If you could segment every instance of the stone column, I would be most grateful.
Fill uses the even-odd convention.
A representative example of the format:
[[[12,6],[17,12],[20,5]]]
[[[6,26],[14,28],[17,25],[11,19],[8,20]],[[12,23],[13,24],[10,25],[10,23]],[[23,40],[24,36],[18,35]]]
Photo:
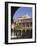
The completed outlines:
[[[30,28],[30,24],[29,22],[29,26]]]
[[[26,28],[26,24],[25,22],[25,26]]]
[[[25,29],[25,33],[27,30],[28,29]]]
[[[22,35],[22,28],[21,30],[21,37]]]

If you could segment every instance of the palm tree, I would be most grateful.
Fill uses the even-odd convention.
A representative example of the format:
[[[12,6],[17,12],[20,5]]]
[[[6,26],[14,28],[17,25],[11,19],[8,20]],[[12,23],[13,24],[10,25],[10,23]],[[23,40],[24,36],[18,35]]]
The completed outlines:
[[[18,24],[20,23],[16,23],[15,28],[16,30],[21,29],[21,25]]]

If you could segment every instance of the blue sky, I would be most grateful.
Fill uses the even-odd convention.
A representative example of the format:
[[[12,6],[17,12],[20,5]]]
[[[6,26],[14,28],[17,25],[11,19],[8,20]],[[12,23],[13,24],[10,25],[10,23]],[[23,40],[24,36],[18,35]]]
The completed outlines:
[[[22,7],[18,8],[14,15],[14,17],[17,17],[22,16],[28,14],[30,16],[32,16],[32,7]]]

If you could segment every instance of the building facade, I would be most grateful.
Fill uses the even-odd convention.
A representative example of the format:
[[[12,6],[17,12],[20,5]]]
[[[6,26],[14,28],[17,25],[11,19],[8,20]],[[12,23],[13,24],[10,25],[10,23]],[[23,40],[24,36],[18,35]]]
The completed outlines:
[[[15,22],[14,20],[15,28],[13,29],[16,29],[12,32],[14,32],[14,37],[17,36],[17,38],[21,37],[19,38],[24,37],[22,38],[26,37],[24,38],[28,37],[26,38],[31,37],[32,37],[32,17],[28,16],[20,16],[22,17],[18,17],[18,18]],[[17,23],[18,25],[16,28]],[[12,34],[13,36],[13,33]],[[30,36],[29,37],[29,35],[30,35]]]

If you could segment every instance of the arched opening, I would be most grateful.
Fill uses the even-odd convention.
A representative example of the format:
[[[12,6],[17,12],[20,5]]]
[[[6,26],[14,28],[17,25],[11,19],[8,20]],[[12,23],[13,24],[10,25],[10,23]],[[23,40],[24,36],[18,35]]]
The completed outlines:
[[[22,38],[30,38],[31,37],[31,31],[30,30],[25,30],[25,29],[29,29],[30,27],[29,27],[29,22],[28,21],[29,21],[29,16],[32,19],[28,14],[28,13],[26,13],[26,11],[25,11],[27,8],[26,7],[24,8],[24,7],[20,8],[20,7],[11,7],[11,25],[13,26],[11,27],[11,37],[13,35],[16,36],[16,38],[21,38],[22,37]],[[18,9],[21,9],[21,10],[18,10]],[[16,11],[18,11],[17,13]],[[21,31],[21,29],[23,30]],[[19,16],[19,17],[16,17]],[[25,15],[23,16],[23,15]],[[19,18],[17,19],[17,18]],[[29,9],[29,8],[28,8]],[[24,10],[24,11],[23,10]],[[20,11],[21,11],[21,12]],[[16,19],[15,18],[16,18]],[[23,29],[24,29],[24,30]]]

